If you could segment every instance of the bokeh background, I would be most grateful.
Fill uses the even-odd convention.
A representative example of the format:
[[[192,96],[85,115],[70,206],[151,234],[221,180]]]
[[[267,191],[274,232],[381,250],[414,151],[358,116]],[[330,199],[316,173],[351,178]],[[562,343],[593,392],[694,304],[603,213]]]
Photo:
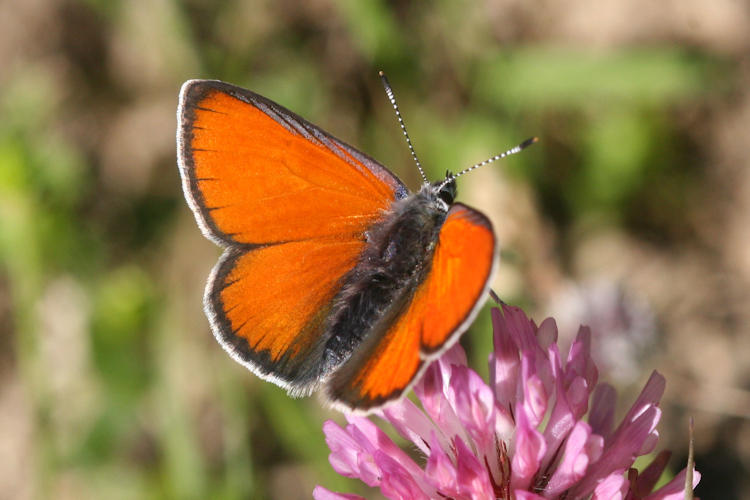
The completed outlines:
[[[316,398],[293,400],[232,362],[213,340],[201,309],[202,287],[220,251],[201,236],[182,196],[175,157],[175,113],[180,83],[190,78],[218,78],[247,87],[288,107],[393,168],[412,188],[419,179],[376,73],[388,73],[418,153],[433,178],[478,162],[534,134],[542,140],[523,154],[461,178],[459,198],[490,214],[503,246],[501,271],[493,288],[508,302],[522,306],[538,321],[553,314],[565,338],[581,323],[591,324],[601,371],[629,403],[654,368],[667,376],[660,448],[672,448],[671,473],[685,467],[689,416],[695,417],[696,463],[703,476],[697,493],[704,498],[750,498],[750,3],[736,0],[654,2],[649,0],[565,1],[486,0],[474,2],[343,1],[1,0],[0,13],[0,499],[309,498],[314,485],[374,495],[331,471],[320,425],[339,416],[322,408]],[[491,334],[486,311],[463,340],[479,373],[485,373]]]

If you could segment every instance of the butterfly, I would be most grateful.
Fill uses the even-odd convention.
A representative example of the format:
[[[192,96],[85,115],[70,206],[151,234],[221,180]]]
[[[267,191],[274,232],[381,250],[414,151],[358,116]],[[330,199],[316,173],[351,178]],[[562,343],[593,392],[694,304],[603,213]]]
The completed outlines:
[[[331,405],[343,411],[369,412],[405,395],[433,359],[454,344],[480,311],[497,265],[497,245],[490,221],[481,213],[456,201],[456,174],[432,183],[426,181],[418,192],[412,192],[386,167],[271,100],[237,86],[214,80],[189,80],[181,88],[178,111],[177,153],[184,194],[203,235],[225,249],[208,280],[203,303],[214,336],[231,357],[262,378],[285,388],[293,396],[303,396],[321,388]],[[390,86],[382,79],[413,153]],[[536,139],[532,139],[482,164],[518,151]]]

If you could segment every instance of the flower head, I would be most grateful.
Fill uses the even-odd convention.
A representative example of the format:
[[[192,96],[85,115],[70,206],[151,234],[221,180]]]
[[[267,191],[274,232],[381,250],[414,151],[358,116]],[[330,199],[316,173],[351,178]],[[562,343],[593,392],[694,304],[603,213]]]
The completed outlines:
[[[668,452],[661,452],[641,474],[631,467],[636,457],[653,452],[658,440],[659,402],[665,387],[665,378],[654,371],[633,405],[616,428],[614,424],[615,390],[611,385],[598,382],[598,372],[590,353],[591,334],[588,328],[581,327],[563,362],[557,342],[557,327],[553,319],[547,319],[538,326],[516,307],[504,306],[493,310],[494,350],[489,358],[490,376],[489,385],[467,366],[463,349],[457,344],[431,365],[414,389],[422,408],[406,398],[379,411],[379,416],[390,423],[400,435],[411,441],[426,458],[420,466],[368,418],[348,415],[345,429],[330,420],[324,426],[332,466],[341,475],[359,478],[391,499],[446,498],[461,499],[512,498],[525,500],[567,498],[620,499],[677,499],[683,496],[686,469],[657,491],[652,491],[669,458]],[[314,492],[316,500],[358,498],[317,487]],[[695,471],[693,488],[701,476]]]

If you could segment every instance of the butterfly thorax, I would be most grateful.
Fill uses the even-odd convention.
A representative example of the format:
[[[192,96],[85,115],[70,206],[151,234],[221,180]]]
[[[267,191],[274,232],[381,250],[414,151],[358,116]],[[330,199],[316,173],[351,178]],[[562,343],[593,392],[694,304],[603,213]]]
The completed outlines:
[[[424,185],[420,191],[394,203],[381,219],[363,235],[366,244],[357,264],[343,279],[343,286],[334,300],[333,309],[327,329],[327,341],[324,354],[324,371],[330,371],[348,358],[354,349],[367,337],[381,335],[390,324],[404,312],[417,288],[427,276],[438,239],[439,232],[456,194],[455,181],[441,182]]]

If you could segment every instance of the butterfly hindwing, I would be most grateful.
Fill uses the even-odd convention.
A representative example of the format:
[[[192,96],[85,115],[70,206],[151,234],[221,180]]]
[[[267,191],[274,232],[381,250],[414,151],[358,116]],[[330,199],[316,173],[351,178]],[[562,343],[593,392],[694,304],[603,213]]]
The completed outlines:
[[[334,405],[349,409],[370,409],[400,396],[417,380],[429,361],[451,346],[469,325],[483,304],[496,263],[495,239],[490,222],[484,215],[458,202],[452,206],[440,231],[438,243],[434,252],[428,275],[404,305],[403,312],[385,328],[374,330],[347,362],[333,374],[328,383],[327,394]]]
[[[272,380],[298,394],[308,393],[322,374],[319,370],[324,345],[325,321],[333,300],[340,287],[339,278],[355,265],[363,245],[360,241],[343,242],[335,240],[323,241],[318,239],[265,246],[250,250],[228,249],[213,272],[206,290],[205,306],[210,318],[215,336],[232,356],[260,376]]]

